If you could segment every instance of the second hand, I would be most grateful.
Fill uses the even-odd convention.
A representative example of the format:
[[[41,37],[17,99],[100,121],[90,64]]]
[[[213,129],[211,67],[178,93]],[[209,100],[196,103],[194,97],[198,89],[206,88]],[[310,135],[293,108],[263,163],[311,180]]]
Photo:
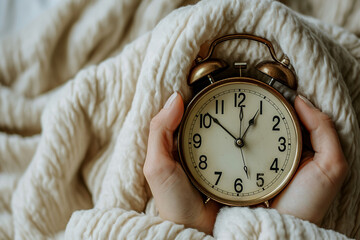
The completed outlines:
[[[250,174],[249,174],[247,166],[245,160],[242,148],[240,148],[241,153],[244,166],[244,168],[243,168],[245,172],[248,179],[250,178]]]

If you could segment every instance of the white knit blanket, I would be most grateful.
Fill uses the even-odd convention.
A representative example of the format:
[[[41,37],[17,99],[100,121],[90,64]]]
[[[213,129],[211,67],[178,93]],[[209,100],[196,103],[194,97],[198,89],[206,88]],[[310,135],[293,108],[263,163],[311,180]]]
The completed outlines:
[[[329,239],[360,238],[360,133],[359,129],[360,109],[360,52],[359,1],[286,1],[293,9],[322,19],[306,17],[280,3],[267,0],[206,0],[193,5],[187,5],[189,1],[145,0],[82,0],[74,1],[64,0],[20,32],[0,39],[0,239],[125,239],[274,239]],[[186,81],[191,64],[203,43],[225,34],[248,32],[266,38],[273,43],[279,56],[286,52],[298,77],[298,92],[305,96],[334,120],[350,169],[342,189],[327,214],[321,227],[288,215],[283,215],[272,209],[237,207],[225,207],[218,213],[213,236],[158,218],[150,192],[146,192],[146,183],[142,170],[146,152],[150,120],[162,107],[169,96],[175,91],[180,91],[188,102],[191,96]],[[264,47],[247,41],[231,41],[220,46],[215,55],[230,60],[246,61],[251,65],[269,56]]]

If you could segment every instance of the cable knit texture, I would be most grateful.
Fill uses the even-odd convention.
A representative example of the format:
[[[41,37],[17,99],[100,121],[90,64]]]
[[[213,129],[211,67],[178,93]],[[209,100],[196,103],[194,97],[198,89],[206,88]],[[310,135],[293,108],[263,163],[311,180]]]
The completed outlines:
[[[129,0],[63,0],[20,32],[0,39],[0,239],[125,239],[333,239],[360,238],[360,135],[359,128],[360,108],[360,53],[358,1],[350,0],[323,5],[324,1],[284,1],[291,9],[279,2],[267,0],[207,0],[191,5],[181,0],[153,0],[149,1]],[[146,192],[146,183],[142,170],[146,152],[150,120],[162,107],[169,96],[175,91],[181,92],[187,102],[192,97],[186,81],[190,67],[202,44],[222,35],[243,32],[250,33],[267,38],[273,43],[279,56],[286,52],[298,77],[298,91],[331,117],[335,123],[350,169],[344,184],[320,227],[288,215],[282,215],[273,209],[224,208],[218,213],[213,236],[208,236],[201,232],[159,218],[152,197]],[[229,60],[240,59],[249,63],[250,67],[261,59],[270,58],[265,49],[256,43],[232,41],[221,45],[214,55]]]

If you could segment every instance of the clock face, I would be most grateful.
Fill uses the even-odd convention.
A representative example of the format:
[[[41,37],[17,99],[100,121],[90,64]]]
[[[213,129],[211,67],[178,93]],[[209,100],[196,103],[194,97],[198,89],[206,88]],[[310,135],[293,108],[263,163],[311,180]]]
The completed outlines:
[[[281,191],[290,180],[298,165],[301,151],[301,134],[299,124],[295,116],[295,112],[290,105],[278,92],[262,82],[248,78],[230,78],[211,85],[198,94],[189,105],[184,116],[180,129],[179,142],[179,151],[183,167],[193,184],[204,194],[221,203],[240,206],[258,204],[271,198]]]

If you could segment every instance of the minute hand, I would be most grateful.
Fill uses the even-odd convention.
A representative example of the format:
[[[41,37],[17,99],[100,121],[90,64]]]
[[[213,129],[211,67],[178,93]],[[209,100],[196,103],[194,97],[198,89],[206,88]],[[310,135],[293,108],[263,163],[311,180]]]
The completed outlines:
[[[241,139],[245,139],[244,138],[250,126],[254,124],[255,123],[255,119],[259,111],[259,108],[254,115],[253,118],[252,117],[249,121],[249,124],[245,131],[241,137]]]
[[[217,118],[215,118],[209,114],[209,116],[213,119],[214,123],[216,123],[218,125],[223,129],[233,138],[234,138],[235,141],[236,139],[236,137],[232,134],[219,122]]]

